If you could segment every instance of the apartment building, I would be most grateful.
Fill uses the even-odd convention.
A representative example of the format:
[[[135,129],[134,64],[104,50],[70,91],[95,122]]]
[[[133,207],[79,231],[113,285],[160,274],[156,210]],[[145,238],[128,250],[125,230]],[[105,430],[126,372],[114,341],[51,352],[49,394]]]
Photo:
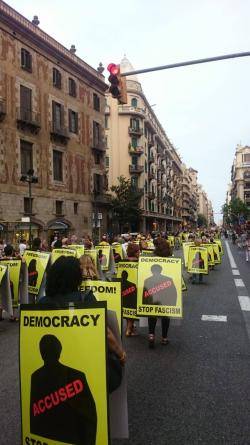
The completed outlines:
[[[231,199],[238,198],[245,202],[250,209],[250,146],[242,146],[241,144],[237,145],[234,159],[231,171],[231,189],[230,191],[231,195]]]
[[[22,217],[29,216],[32,222],[32,235],[51,238],[55,230],[66,234],[75,233],[80,236],[85,232],[91,234],[94,222],[96,229],[105,231],[107,226],[107,199],[105,193],[107,186],[105,171],[104,118],[106,86],[103,75],[91,67],[76,55],[74,45],[68,50],[40,29],[37,17],[31,22],[0,0],[0,185],[0,227],[3,238],[14,241],[23,236],[28,237],[28,225]],[[20,178],[30,172],[37,177],[37,183],[32,185],[32,200],[29,199],[27,183]]]
[[[182,174],[181,159],[170,141],[148,101],[136,76],[128,76],[127,81],[128,105],[118,105],[116,100],[112,98],[110,94],[106,94],[106,116],[105,120],[106,136],[106,141],[108,149],[106,163],[108,170],[109,186],[117,184],[117,177],[122,176],[130,178],[134,187],[142,192],[141,205],[143,212],[142,220],[130,229],[143,231],[164,230],[178,228],[182,221]],[[134,70],[132,65],[125,56],[120,65],[122,72]]]

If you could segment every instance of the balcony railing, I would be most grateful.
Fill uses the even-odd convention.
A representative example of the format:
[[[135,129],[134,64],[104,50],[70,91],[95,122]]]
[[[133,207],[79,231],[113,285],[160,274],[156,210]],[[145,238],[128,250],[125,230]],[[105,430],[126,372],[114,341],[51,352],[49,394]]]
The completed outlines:
[[[51,125],[50,131],[51,137],[52,140],[61,142],[62,144],[66,145],[69,139],[69,133],[68,129],[63,126],[59,126],[56,122],[52,122]]]
[[[139,115],[144,118],[145,116],[145,110],[143,108],[130,106],[126,105],[121,105],[123,106],[119,106],[118,110],[119,114],[126,114]]]
[[[130,154],[133,155],[140,155],[144,153],[143,147],[137,146],[138,147],[133,147],[129,145],[128,148]]]
[[[0,99],[0,121],[3,121],[6,115],[6,104],[4,99]]]
[[[17,108],[17,125],[22,131],[28,130],[35,134],[38,133],[41,127],[41,123],[40,114],[27,109],[20,107],[22,108]]]
[[[128,131],[131,136],[131,134],[134,135],[141,136],[143,133],[143,129],[141,128],[137,128],[129,127]]]
[[[144,167],[139,165],[135,165],[131,164],[130,166],[129,164],[129,172],[132,173],[139,173],[139,174],[143,172],[144,171]]]
[[[94,150],[102,151],[106,151],[106,147],[107,148],[104,140],[92,139],[91,142],[91,148]]]

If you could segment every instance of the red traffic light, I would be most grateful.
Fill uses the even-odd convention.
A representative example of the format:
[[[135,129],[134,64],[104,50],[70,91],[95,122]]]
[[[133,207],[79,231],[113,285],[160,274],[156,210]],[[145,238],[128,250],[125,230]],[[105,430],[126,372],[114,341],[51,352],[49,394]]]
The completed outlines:
[[[119,65],[113,64],[115,63],[110,63],[107,68],[107,69],[110,73],[111,74],[114,76],[115,76],[119,73],[120,69],[119,70]]]

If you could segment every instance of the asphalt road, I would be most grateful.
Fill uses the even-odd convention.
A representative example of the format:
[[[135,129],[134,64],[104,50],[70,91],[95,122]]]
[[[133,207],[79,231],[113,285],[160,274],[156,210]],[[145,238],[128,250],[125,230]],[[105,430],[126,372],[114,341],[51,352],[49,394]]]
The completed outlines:
[[[184,292],[184,318],[180,325],[171,322],[169,333],[170,344],[166,347],[159,344],[160,330],[155,350],[149,350],[147,346],[147,329],[141,328],[139,337],[126,339],[125,344],[128,355],[127,363],[130,440],[114,441],[112,445],[174,445],[179,444],[250,445],[250,342],[246,325],[247,319],[242,312],[238,298],[239,291],[236,287],[227,253],[225,253],[223,264],[205,278],[205,283],[201,285],[188,284],[188,292]],[[20,445],[20,423],[18,377],[18,326],[5,321],[0,323],[0,423],[1,427],[0,438],[0,445]],[[244,253],[230,245],[241,277],[245,283],[244,293],[250,293],[250,263],[245,263]],[[202,315],[222,315],[227,317],[227,321],[201,321]]]

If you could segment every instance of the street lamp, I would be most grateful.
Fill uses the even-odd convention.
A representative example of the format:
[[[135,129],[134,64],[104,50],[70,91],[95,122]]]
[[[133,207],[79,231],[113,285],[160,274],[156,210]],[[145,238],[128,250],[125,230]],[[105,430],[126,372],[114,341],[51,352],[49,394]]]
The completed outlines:
[[[20,179],[20,181],[28,183],[29,189],[29,243],[31,248],[32,225],[31,219],[32,213],[32,184],[38,183],[38,177],[36,176],[34,176],[34,171],[33,169],[29,169],[26,175],[22,175]]]

